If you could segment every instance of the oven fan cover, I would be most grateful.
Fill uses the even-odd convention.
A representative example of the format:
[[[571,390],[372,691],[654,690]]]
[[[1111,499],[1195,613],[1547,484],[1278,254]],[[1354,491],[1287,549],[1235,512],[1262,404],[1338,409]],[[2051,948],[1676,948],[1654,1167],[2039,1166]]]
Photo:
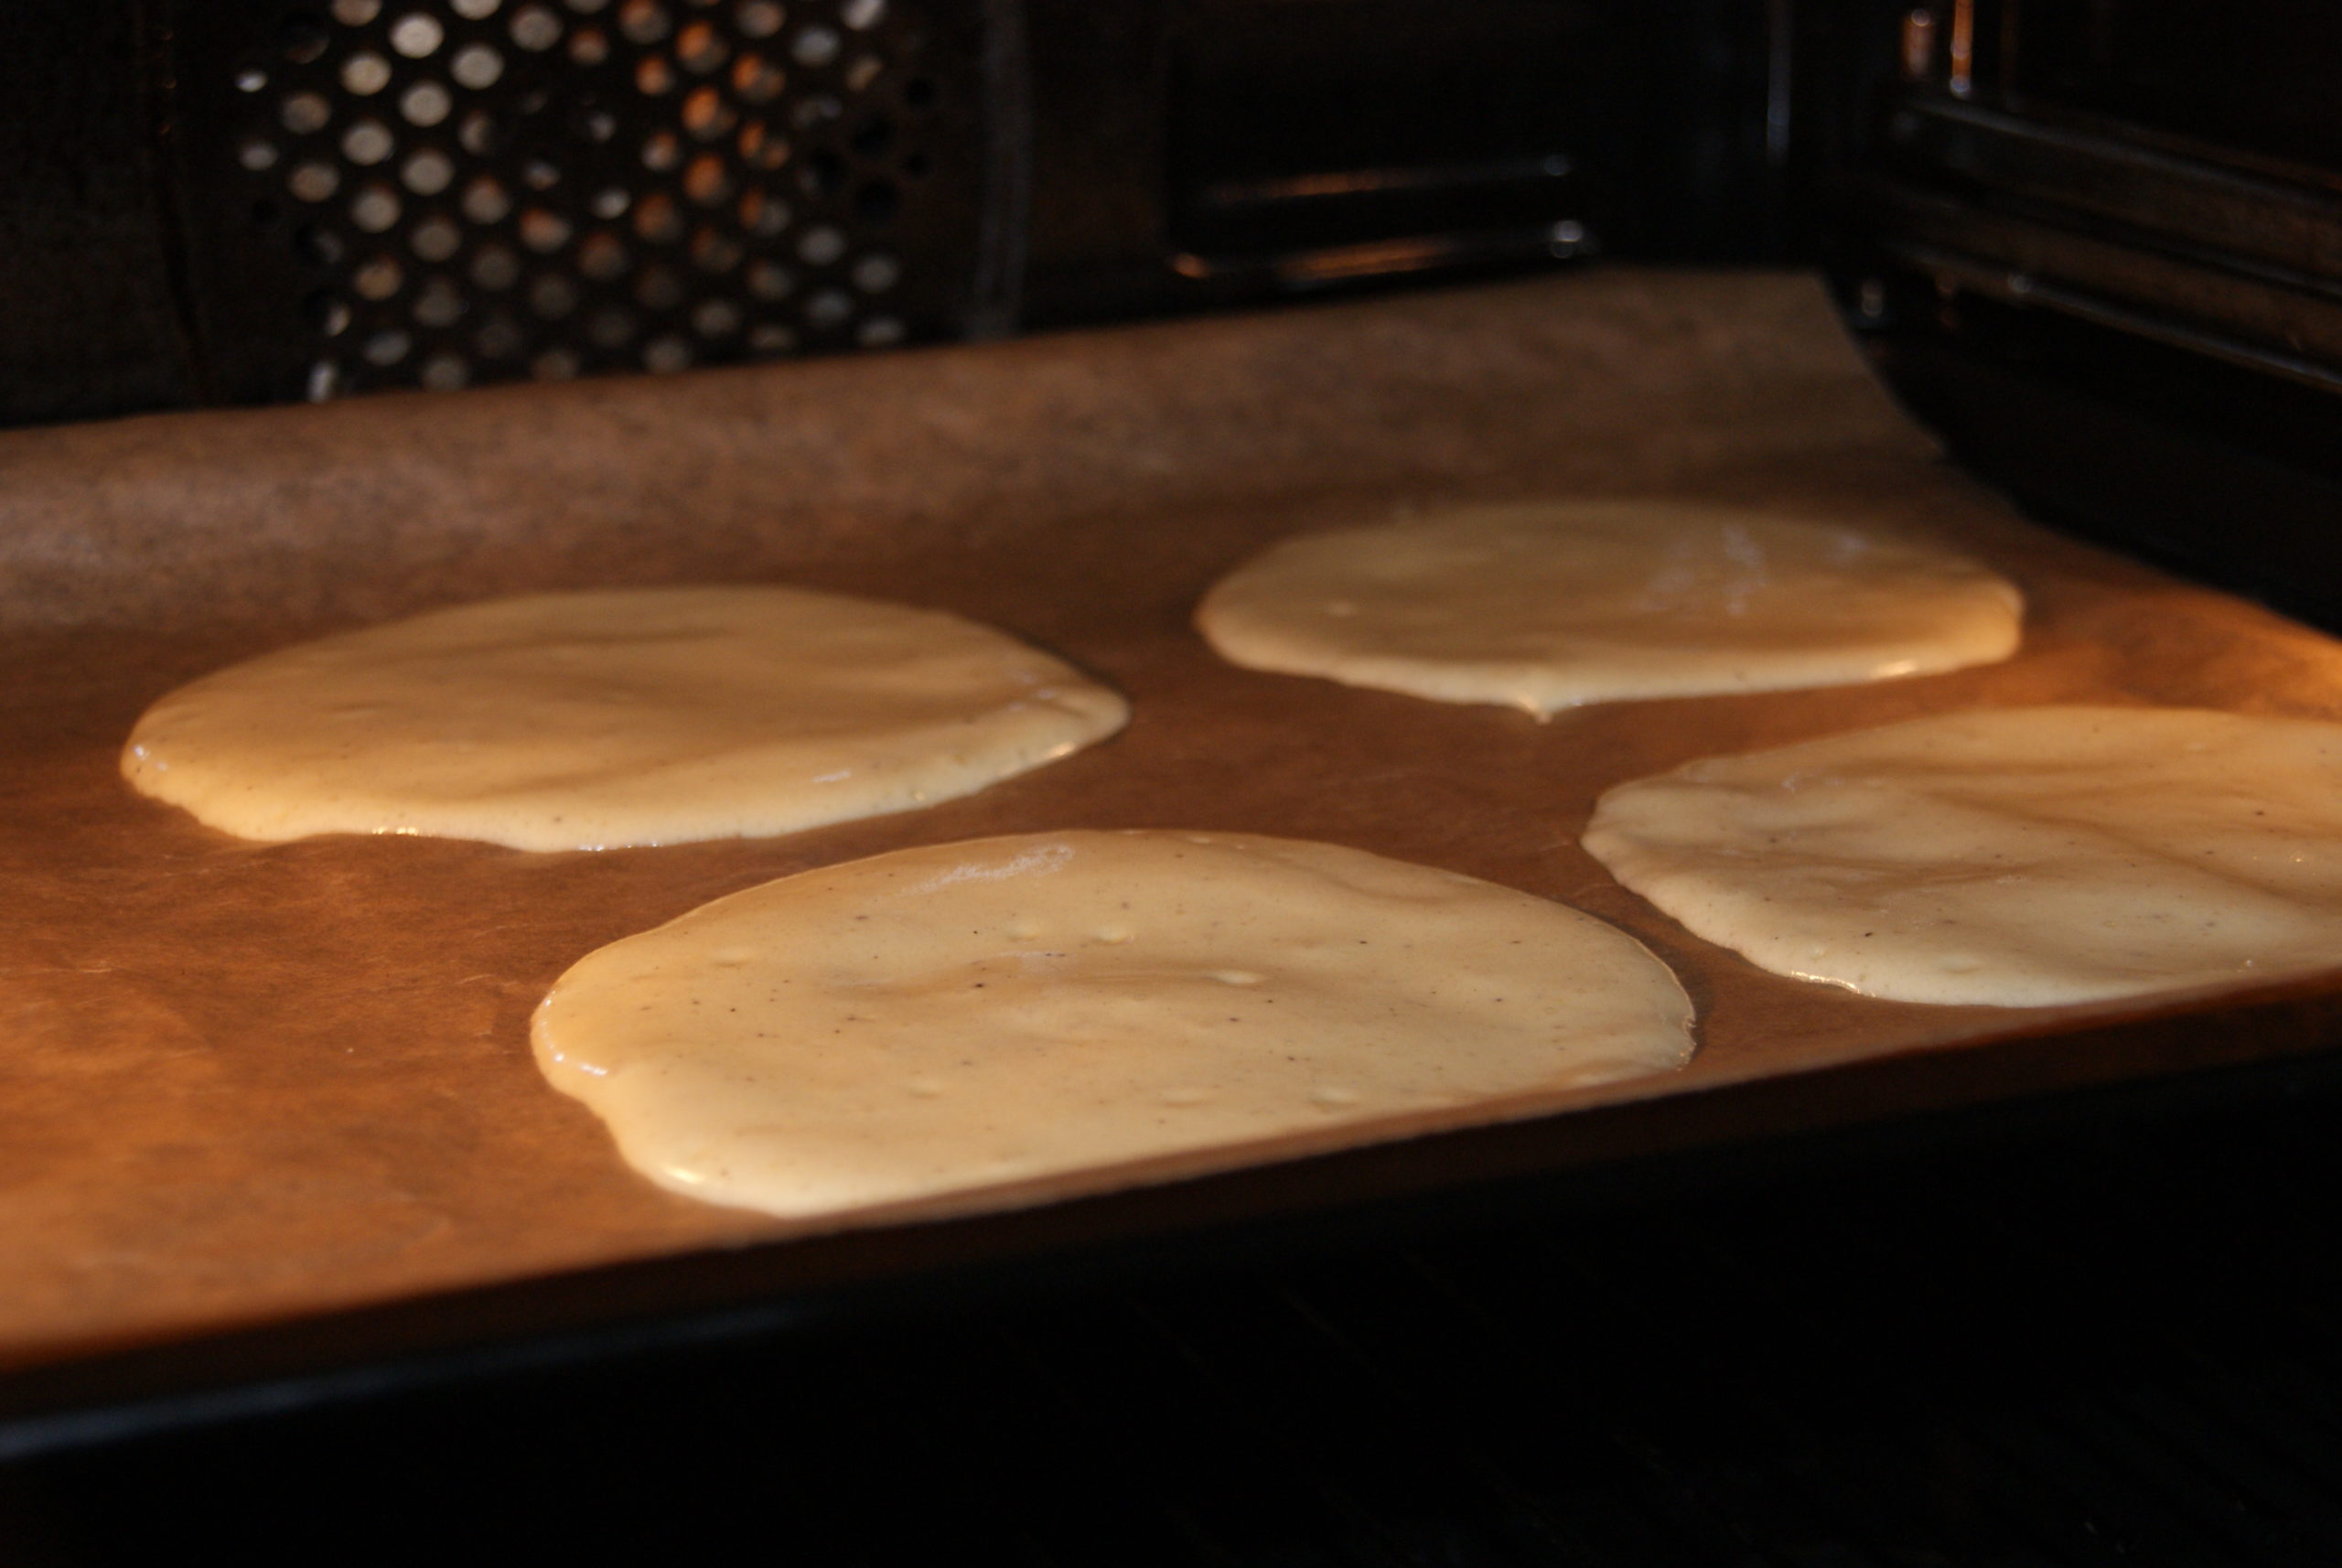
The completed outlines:
[[[172,110],[164,127],[186,250],[187,309],[217,394],[241,401],[641,371],[859,349],[961,334],[970,311],[983,155],[971,9],[902,0],[327,0],[296,7],[181,6],[166,40]]]

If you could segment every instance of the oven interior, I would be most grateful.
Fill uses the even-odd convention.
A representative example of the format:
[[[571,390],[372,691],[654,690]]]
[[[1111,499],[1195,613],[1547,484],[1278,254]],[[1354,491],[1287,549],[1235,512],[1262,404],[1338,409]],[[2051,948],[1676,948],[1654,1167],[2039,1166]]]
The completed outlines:
[[[180,0],[31,0],[0,78],[0,424],[851,352],[1598,261],[1823,264],[1892,385],[1971,465],[2047,515],[2315,616],[2333,614],[2325,515],[2336,479],[2328,411],[2337,375],[2336,134],[2324,82],[2337,23],[2308,0],[2212,7],[2182,0],[1492,0],[1467,7],[1407,0],[845,0],[788,7],[774,0],[283,0],[229,7]]]
[[[1879,371],[1957,457],[2047,520],[2336,626],[2342,295],[2342,131],[2330,88],[2342,26],[2307,0],[1941,0],[1938,3],[1255,0],[840,4],[810,45],[754,5],[45,4],[0,64],[0,414],[12,423],[890,347],[1621,259],[1820,264]],[[446,1543],[658,1551],[742,1531],[817,1562],[1931,1564],[2332,1563],[2342,1547],[2342,1377],[2326,1331],[2342,1300],[2326,1208],[2342,1083],[2319,1058],[1417,1200],[818,1298],[790,1311],[417,1362],[338,1382],[251,1391],[0,1471],[0,1541],[12,1563],[142,1562],[202,1539],[260,1553],[407,1559]],[[470,49],[481,120],[435,108],[425,65]],[[420,57],[393,32],[417,16],[438,32]]]

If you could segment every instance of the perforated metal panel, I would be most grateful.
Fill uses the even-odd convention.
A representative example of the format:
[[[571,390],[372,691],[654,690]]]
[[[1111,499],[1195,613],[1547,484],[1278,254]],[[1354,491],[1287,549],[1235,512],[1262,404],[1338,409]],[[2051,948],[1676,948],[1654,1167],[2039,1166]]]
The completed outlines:
[[[180,166],[198,329],[228,395],[328,397],[347,391],[646,370],[894,344],[955,332],[969,305],[981,172],[973,8],[897,0],[332,0],[231,20],[190,3],[171,42],[185,110],[168,144]]]

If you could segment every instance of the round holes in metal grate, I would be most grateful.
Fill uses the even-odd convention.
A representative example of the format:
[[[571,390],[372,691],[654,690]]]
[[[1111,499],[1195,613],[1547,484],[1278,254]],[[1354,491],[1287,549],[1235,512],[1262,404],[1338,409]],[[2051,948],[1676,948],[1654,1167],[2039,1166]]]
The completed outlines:
[[[912,69],[901,0],[328,0],[287,17],[265,54],[241,62],[234,81],[250,111],[229,152],[257,197],[291,209],[290,239],[317,285],[304,305],[314,348],[309,396],[390,386],[457,387],[475,381],[627,369],[669,371],[701,363],[900,342],[905,262],[889,239],[929,170],[921,145],[937,89]]]

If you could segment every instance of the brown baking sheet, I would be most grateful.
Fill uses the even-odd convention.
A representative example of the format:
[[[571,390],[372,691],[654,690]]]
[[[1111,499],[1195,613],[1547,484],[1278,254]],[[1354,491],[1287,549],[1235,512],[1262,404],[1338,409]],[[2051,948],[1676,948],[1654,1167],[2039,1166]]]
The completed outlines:
[[[1531,284],[800,366],[129,421],[0,436],[0,1369],[33,1368],[614,1267],[569,1322],[661,1305],[664,1281],[696,1278],[697,1300],[784,1287],[799,1271],[911,1269],[1003,1242],[1002,1221],[955,1220],[830,1241],[662,1193],[622,1166],[593,1117],[539,1079],[524,1037],[528,1013],[553,977],[589,949],[773,875],[917,843],[1067,826],[1191,826],[1317,837],[1456,869],[1563,899],[1622,923],[1678,968],[1702,1008],[1702,1051],[1684,1074],[1581,1093],[1574,1110],[1494,1132],[1110,1200],[1092,1230],[1395,1187],[2333,1044],[2340,983],[2157,1004],[2027,1012],[1888,1004],[1769,976],[1681,932],[1613,884],[1574,842],[1601,788],[1694,757],[1966,705],[2080,699],[2342,714],[2342,646],[2256,608],[2034,529],[1948,467],[1871,381],[1809,278],[1615,270]],[[1136,708],[1121,738],[965,801],[784,839],[555,856],[410,838],[243,845],[129,793],[114,773],[118,744],[143,705],[187,677],[303,636],[451,601],[533,586],[776,578],[946,607],[1005,626],[1115,682]],[[1613,705],[1551,722],[1230,669],[1187,631],[1187,609],[1211,577],[1274,536],[1441,500],[1550,494],[1681,495],[1798,505],[1950,536],[2015,577],[2032,603],[2025,650],[2004,666],[1861,689]],[[530,1327],[526,1306],[479,1316],[471,1332]],[[1189,1173],[1213,1162],[1185,1159],[1104,1182]]]

